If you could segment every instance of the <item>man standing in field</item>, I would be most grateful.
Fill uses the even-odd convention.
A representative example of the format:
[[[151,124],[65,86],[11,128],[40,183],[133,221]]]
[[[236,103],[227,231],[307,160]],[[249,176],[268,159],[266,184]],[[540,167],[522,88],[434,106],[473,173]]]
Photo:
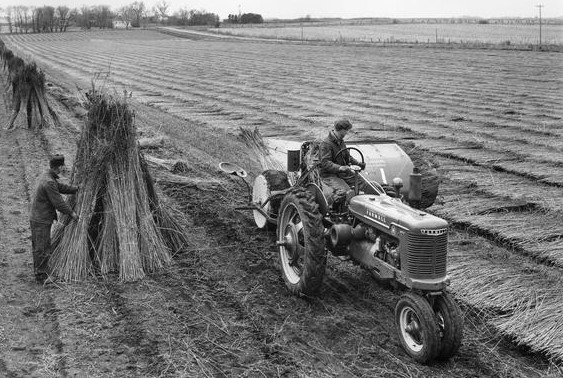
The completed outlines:
[[[365,163],[360,163],[351,156],[344,141],[344,138],[352,128],[351,122],[346,119],[342,119],[335,122],[334,126],[327,137],[320,143],[320,173],[323,183],[331,189],[334,200],[340,199],[345,197],[355,182],[354,171],[351,169],[350,164],[360,166],[363,170],[365,167]],[[338,156],[338,152],[344,149]]]
[[[57,220],[57,210],[72,217],[74,220],[78,220],[78,216],[65,201],[61,194],[72,194],[78,192],[78,187],[57,182],[64,166],[64,155],[56,155],[51,158],[49,164],[51,168],[41,176],[31,205],[30,220],[34,271],[37,283],[44,284],[48,278],[48,263],[51,253],[51,227],[54,220]]]

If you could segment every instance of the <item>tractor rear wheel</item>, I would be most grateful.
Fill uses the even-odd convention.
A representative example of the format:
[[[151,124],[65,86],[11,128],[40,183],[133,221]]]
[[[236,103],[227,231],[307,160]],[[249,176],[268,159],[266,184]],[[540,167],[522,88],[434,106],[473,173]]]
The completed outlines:
[[[319,290],[326,269],[327,254],[324,243],[322,219],[318,207],[311,193],[304,189],[298,188],[286,194],[281,204],[278,220],[277,243],[279,247],[280,263],[284,280],[289,290],[295,295],[313,295]]]
[[[405,293],[399,300],[395,308],[395,323],[402,346],[411,357],[418,362],[424,364],[432,360],[437,356],[440,346],[440,335],[438,326],[435,317],[434,311],[426,299],[413,293]]]
[[[264,204],[261,209],[267,213],[270,219],[277,219],[279,209],[283,197],[281,195],[272,197],[270,193],[286,189],[290,187],[287,174],[286,172],[275,170],[266,170],[254,180],[252,196],[253,203],[260,204]],[[254,209],[253,213],[255,222],[258,227],[262,229],[268,226],[275,230],[275,223],[269,222],[267,217],[263,215],[260,211]]]
[[[453,356],[457,351],[461,344],[463,333],[463,320],[460,309],[456,302],[453,300],[449,294],[444,293],[440,296],[436,297],[433,306],[436,318],[441,335],[441,346],[440,346],[437,358],[442,360],[446,360]]]

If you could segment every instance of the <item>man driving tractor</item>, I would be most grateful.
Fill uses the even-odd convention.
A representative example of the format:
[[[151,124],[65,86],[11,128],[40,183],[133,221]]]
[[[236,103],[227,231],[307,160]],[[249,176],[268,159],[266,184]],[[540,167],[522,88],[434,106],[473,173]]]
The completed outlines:
[[[428,363],[434,359],[445,360],[455,355],[461,345],[463,337],[463,313],[447,290],[450,280],[447,274],[448,236],[449,225],[447,221],[420,209],[422,175],[418,173],[412,161],[399,145],[391,141],[357,141],[352,144],[363,147],[364,152],[355,146],[347,147],[343,140],[353,126],[348,120],[338,120],[326,139],[301,142],[300,150],[288,150],[287,171],[269,169],[256,177],[252,187],[245,181],[250,204],[240,209],[252,209],[257,227],[275,226],[276,232],[275,242],[279,252],[279,264],[284,282],[289,291],[298,296],[312,296],[319,292],[327,266],[328,252],[342,261],[350,260],[365,268],[379,281],[388,283],[391,288],[405,290],[395,307],[395,326],[401,345],[410,357],[421,363]],[[222,162],[219,167],[226,173],[244,178],[247,172],[234,164]],[[375,169],[372,180],[367,172],[363,172],[365,157],[372,158],[370,166]],[[293,183],[289,182],[288,173],[294,174]],[[387,182],[387,177],[392,178],[392,187]],[[352,149],[356,158],[349,156]]]
[[[343,139],[353,127],[350,121],[346,119],[342,119],[335,122],[333,129],[325,139],[320,143],[320,175],[324,186],[332,190],[331,196],[336,200],[346,198],[351,189],[355,184],[355,175],[350,165],[356,165],[363,169],[365,168],[365,163],[359,162],[351,156]]]

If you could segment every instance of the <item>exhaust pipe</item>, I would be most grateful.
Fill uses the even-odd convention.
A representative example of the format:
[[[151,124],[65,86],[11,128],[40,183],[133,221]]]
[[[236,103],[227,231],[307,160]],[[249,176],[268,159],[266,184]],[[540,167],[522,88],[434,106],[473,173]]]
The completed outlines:
[[[410,185],[408,199],[409,204],[413,207],[418,209],[420,207],[422,192],[422,176],[419,172],[419,169],[415,167],[410,175]]]

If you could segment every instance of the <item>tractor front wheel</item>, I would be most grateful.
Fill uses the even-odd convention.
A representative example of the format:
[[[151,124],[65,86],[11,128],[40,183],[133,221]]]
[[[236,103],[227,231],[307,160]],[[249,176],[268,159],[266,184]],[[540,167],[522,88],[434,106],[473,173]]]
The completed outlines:
[[[453,356],[457,351],[461,344],[463,332],[463,320],[460,309],[456,302],[452,299],[450,295],[444,292],[443,294],[435,298],[434,305],[433,307],[438,325],[441,335],[441,344],[437,358],[442,360],[446,360]]]
[[[435,315],[434,311],[427,300],[413,293],[405,293],[399,300],[395,308],[395,323],[402,347],[413,359],[420,363],[425,364],[432,360],[437,356],[440,346],[440,334],[438,326],[435,319]]]
[[[324,243],[322,221],[318,206],[315,202],[311,193],[301,188],[297,188],[286,194],[281,204],[278,220],[277,235],[277,243],[279,247],[280,263],[284,280],[289,290],[295,295],[314,295],[321,286],[326,267],[327,255]]]

